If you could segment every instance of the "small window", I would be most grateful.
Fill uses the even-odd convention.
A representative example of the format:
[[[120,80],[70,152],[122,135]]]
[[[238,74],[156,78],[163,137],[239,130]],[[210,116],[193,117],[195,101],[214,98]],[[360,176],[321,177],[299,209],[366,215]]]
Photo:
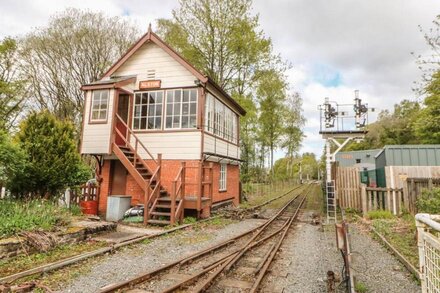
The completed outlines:
[[[356,159],[356,163],[358,164],[361,163],[361,159]]]
[[[95,122],[103,122],[107,120],[108,106],[109,91],[107,90],[98,90],[93,92],[91,108],[91,117],[90,121]]]
[[[220,173],[219,186],[219,190],[222,191],[226,191],[227,187],[227,168],[227,164],[223,163],[221,164],[220,165]]]

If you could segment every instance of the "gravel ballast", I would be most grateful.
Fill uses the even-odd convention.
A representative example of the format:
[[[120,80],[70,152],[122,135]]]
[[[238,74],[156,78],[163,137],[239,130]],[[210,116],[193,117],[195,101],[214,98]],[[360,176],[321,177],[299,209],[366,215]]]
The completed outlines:
[[[271,273],[265,279],[263,292],[326,292],[326,279],[327,271],[331,270],[340,276],[343,264],[341,253],[337,250],[333,225],[321,227],[312,225],[313,211],[305,210],[299,217],[300,222],[297,223],[295,228],[287,238],[271,269]],[[357,229],[356,225],[350,224],[349,228],[351,237],[351,245],[353,253],[355,274],[357,281],[363,284],[369,293],[376,292],[398,293],[403,292],[420,292],[420,288],[402,264],[383,247],[364,232]],[[343,285],[338,292],[345,292]]]
[[[100,288],[112,283],[123,281],[140,274],[160,267],[164,265],[218,243],[247,231],[261,224],[264,221],[255,219],[250,219],[230,224],[221,228],[208,226],[203,229],[189,229],[152,240],[149,244],[141,244],[119,250],[113,254],[101,258],[98,262],[94,262],[88,271],[73,279],[68,281],[59,292],[97,292]]]

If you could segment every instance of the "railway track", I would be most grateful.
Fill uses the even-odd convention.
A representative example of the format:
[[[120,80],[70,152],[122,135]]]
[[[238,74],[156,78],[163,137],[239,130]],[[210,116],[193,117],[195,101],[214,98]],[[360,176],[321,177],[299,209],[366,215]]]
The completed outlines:
[[[276,214],[259,226],[247,232],[164,266],[156,270],[144,273],[126,281],[109,285],[101,289],[101,292],[129,291],[136,288],[136,292],[172,292],[176,291],[183,292],[256,292],[267,272],[292,224],[295,220],[308,194],[312,190],[312,185],[307,185],[300,192],[287,202]]]

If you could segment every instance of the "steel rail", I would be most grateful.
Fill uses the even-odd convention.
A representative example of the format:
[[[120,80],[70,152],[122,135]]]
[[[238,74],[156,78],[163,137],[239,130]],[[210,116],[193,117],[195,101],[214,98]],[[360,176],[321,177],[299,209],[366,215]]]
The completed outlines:
[[[283,237],[284,238],[291,224],[296,217],[307,195],[305,195],[296,209],[295,213],[277,230],[264,238],[252,243],[261,233],[266,227],[281,215],[284,210],[292,204],[295,200],[299,198],[300,193],[291,200],[266,223],[261,228],[250,240],[237,251],[230,254],[201,271],[163,290],[162,293],[171,292],[184,286],[188,283],[200,277],[210,271],[216,268],[205,281],[191,290],[191,292],[202,292],[206,290],[220,273],[227,271],[243,256],[245,252],[264,242],[266,240],[280,233],[284,230]],[[218,265],[220,267],[214,268]],[[279,247],[277,246],[277,251]]]
[[[143,240],[157,237],[177,231],[186,228],[195,224],[185,224],[162,232],[157,234],[141,235],[128,240],[95,250],[63,259],[47,264],[9,275],[0,278],[0,284],[7,284],[28,276],[54,271],[62,268],[96,256],[115,251],[121,247],[137,243]],[[259,208],[273,201],[285,196],[294,191],[304,186],[303,185],[299,185],[286,192],[286,193],[276,198],[267,201],[260,205],[248,208],[248,210]],[[218,216],[201,221],[204,221],[214,219],[218,217]]]
[[[278,215],[282,213],[290,204],[294,200],[299,197],[299,193],[295,198],[283,206],[278,213],[260,225],[248,231],[234,237],[226,240],[216,245],[207,248],[201,251],[182,258],[178,260],[168,264],[160,268],[144,273],[142,273],[134,277],[127,280],[108,285],[101,288],[99,292],[104,293],[110,292],[114,292],[120,289],[133,286],[146,281],[158,274],[171,268],[175,266],[184,264],[189,262],[197,258],[201,257],[221,248],[232,243],[245,236],[255,231],[259,234],[262,228],[267,226],[268,222],[274,221]],[[295,187],[288,192],[289,193],[296,191],[299,187]],[[206,267],[209,268],[220,261],[217,261]],[[233,252],[235,253],[229,254],[229,256],[233,255],[238,252]],[[309,185],[306,185],[304,189],[305,191]],[[267,239],[275,235],[275,233],[269,237]],[[219,263],[223,263],[223,258]],[[257,243],[260,244],[261,242]]]

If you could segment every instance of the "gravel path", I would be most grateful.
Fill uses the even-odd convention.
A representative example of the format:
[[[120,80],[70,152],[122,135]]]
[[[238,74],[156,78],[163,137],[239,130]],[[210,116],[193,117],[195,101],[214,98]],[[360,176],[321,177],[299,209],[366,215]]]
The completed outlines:
[[[89,272],[82,274],[76,278],[69,281],[69,283],[64,285],[60,292],[96,292],[103,286],[120,281],[122,281],[146,271],[152,270],[190,254],[208,247],[256,227],[264,220],[250,219],[227,225],[221,228],[212,226],[208,226],[203,229],[188,229],[184,231],[171,234],[168,236],[158,238],[147,244],[141,244],[119,250],[114,254],[103,257],[92,263]]]
[[[303,211],[298,218],[301,221],[296,224],[294,229],[287,237],[275,262],[271,268],[271,272],[265,280],[263,292],[326,292],[326,276],[328,269],[339,273],[342,266],[342,259],[339,252],[336,250],[334,230],[323,232],[320,226],[311,225],[313,211]]]
[[[350,229],[352,248],[354,255],[353,265],[357,270],[356,276],[358,281],[366,285],[368,292],[377,292],[398,293],[403,292],[408,293],[421,291],[421,287],[417,285],[412,276],[398,260],[394,257],[381,245],[359,227],[355,225],[350,225]]]
[[[330,226],[326,226],[324,231],[318,226],[311,225],[313,211],[305,211],[299,216],[300,222],[296,224],[295,230],[288,237],[282,247],[281,251],[272,267],[271,272],[265,280],[264,292],[326,292],[326,277],[327,271],[332,270],[340,276],[342,267],[342,258],[340,252],[336,248],[334,229]],[[397,293],[406,292],[404,293],[420,292],[420,288],[400,262],[389,253],[386,249],[364,232],[359,229],[354,225],[350,225],[351,244],[354,255],[353,265],[356,270],[357,281],[363,283],[369,293],[377,292]]]

